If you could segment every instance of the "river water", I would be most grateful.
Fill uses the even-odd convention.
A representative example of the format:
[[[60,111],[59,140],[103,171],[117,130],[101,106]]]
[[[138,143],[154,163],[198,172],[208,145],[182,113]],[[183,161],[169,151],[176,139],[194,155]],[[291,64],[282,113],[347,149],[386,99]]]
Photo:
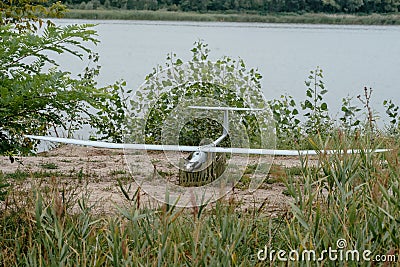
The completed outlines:
[[[189,60],[191,56],[190,50],[194,42],[200,39],[209,44],[211,61],[226,55],[235,58],[243,58],[249,68],[257,68],[263,76],[262,84],[264,93],[267,99],[277,98],[283,94],[290,94],[299,102],[304,100],[306,87],[304,83],[310,71],[319,65],[324,71],[324,80],[328,91],[326,99],[332,115],[338,114],[342,97],[362,95],[364,86],[373,88],[372,104],[383,120],[387,120],[382,103],[384,99],[391,99],[400,105],[400,26],[346,26],[247,23],[205,22],[126,21],[125,21],[56,20],[58,24],[95,23],[101,43],[94,48],[100,55],[101,73],[98,81],[102,85],[121,79],[126,80],[129,88],[138,88],[143,82],[146,75],[158,64],[164,64],[167,53],[174,52],[184,61]],[[86,63],[81,63],[70,57],[63,57],[59,59],[62,66],[74,72],[82,70]],[[356,98],[353,103],[359,103]]]

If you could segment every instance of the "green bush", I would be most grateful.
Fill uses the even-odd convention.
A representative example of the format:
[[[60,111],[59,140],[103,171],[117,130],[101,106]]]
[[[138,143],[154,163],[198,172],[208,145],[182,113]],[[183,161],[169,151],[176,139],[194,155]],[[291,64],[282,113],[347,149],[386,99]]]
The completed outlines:
[[[257,117],[252,113],[240,112],[230,113],[230,122],[232,129],[235,124],[246,133],[232,130],[230,134],[235,134],[241,138],[247,139],[251,147],[259,147],[264,145],[262,135],[272,134],[273,121],[267,104],[262,95],[260,81],[262,77],[255,69],[247,70],[243,60],[236,60],[226,57],[213,62],[208,59],[209,51],[207,44],[196,42],[192,50],[193,56],[191,60],[185,64],[175,55],[168,55],[165,68],[158,66],[146,77],[146,81],[130,101],[131,109],[131,114],[128,119],[133,119],[127,123],[130,127],[129,132],[131,141],[161,144],[163,136],[162,131],[167,130],[174,133],[178,127],[179,143],[187,145],[198,145],[205,137],[215,140],[222,132],[222,111],[209,112],[207,120],[195,117],[208,112],[189,108],[190,105],[220,106],[265,108],[265,116]],[[180,125],[182,118],[189,118],[189,114],[191,120],[196,119],[196,123],[188,121],[185,125]],[[275,139],[272,135],[269,139],[270,147],[274,146]],[[167,140],[171,140],[176,143],[175,136],[167,136]],[[243,143],[248,142],[242,139]],[[241,145],[241,142],[234,145]]]
[[[0,154],[11,156],[29,153],[36,147],[36,142],[24,138],[23,134],[30,134],[45,135],[53,131],[57,132],[61,129],[68,134],[88,123],[97,130],[98,138],[107,138],[117,141],[121,141],[125,111],[124,82],[99,88],[95,80],[101,68],[95,65],[98,60],[98,55],[89,48],[89,44],[97,44],[96,33],[92,25],[71,25],[63,27],[56,26],[49,22],[47,26],[42,26],[41,32],[30,24],[38,21],[39,26],[44,23],[36,17],[25,17],[12,19],[7,17],[11,13],[5,12],[6,18],[0,21],[0,118]],[[68,54],[79,59],[87,57],[90,63],[78,77],[66,70],[62,70],[51,56],[55,54]]]

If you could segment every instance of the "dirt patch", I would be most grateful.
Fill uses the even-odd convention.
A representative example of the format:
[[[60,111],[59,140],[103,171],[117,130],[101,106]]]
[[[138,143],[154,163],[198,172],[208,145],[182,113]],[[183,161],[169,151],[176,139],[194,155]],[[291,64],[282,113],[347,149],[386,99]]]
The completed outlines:
[[[22,164],[15,163],[11,164],[7,157],[0,158],[0,170],[5,174],[12,174],[17,177],[11,177],[10,180],[14,180],[18,187],[30,190],[34,187],[47,187],[56,185],[61,193],[64,189],[73,190],[75,196],[87,195],[89,203],[95,205],[98,212],[112,213],[116,211],[117,207],[126,205],[130,202],[120,188],[119,180],[130,199],[139,187],[133,180],[143,179],[147,176],[151,176],[153,171],[159,172],[169,181],[176,180],[177,171],[171,163],[166,163],[163,153],[150,153],[150,156],[141,154],[131,156],[128,164],[135,165],[134,170],[129,171],[123,150],[105,149],[68,145],[64,145],[47,152],[41,153],[34,157],[21,157]],[[239,187],[235,188],[225,196],[236,204],[238,210],[246,210],[257,209],[262,206],[264,211],[273,215],[287,210],[292,199],[284,194],[285,188],[284,184],[279,181],[279,177],[274,177],[278,182],[266,184],[254,192]],[[151,189],[141,190],[139,194],[140,202],[144,205],[157,206],[161,204],[149,195],[157,195],[160,187],[155,186]],[[274,166],[292,167],[301,165],[296,157],[275,157]],[[24,174],[26,177],[18,177],[18,173]],[[279,176],[279,172],[275,172],[273,176]],[[145,161],[151,162],[154,164],[145,163]]]

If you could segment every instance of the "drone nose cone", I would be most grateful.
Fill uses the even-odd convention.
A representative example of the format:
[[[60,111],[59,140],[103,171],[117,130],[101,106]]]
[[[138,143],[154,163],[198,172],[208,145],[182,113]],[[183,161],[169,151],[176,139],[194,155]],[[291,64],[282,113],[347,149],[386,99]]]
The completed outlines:
[[[190,162],[186,164],[185,167],[186,171],[192,171],[194,168],[193,164],[194,166],[193,162]]]
[[[186,171],[192,172],[193,171],[201,167],[203,163],[205,163],[207,159],[207,155],[205,152],[197,151],[193,153],[190,160],[189,161],[185,166]]]

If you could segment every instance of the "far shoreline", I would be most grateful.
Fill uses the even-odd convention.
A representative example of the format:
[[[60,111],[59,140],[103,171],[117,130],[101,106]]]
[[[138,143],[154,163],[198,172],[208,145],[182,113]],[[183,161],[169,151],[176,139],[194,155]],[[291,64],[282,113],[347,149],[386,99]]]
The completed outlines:
[[[161,21],[183,21],[206,22],[244,22],[253,23],[308,24],[350,25],[400,25],[400,13],[390,14],[356,14],[352,15],[348,14],[307,13],[302,14],[290,13],[281,13],[261,15],[254,14],[238,13],[227,14],[217,13],[205,13],[185,12],[169,11],[161,10],[157,11],[139,10],[84,10],[72,9],[65,13],[64,18],[69,19],[111,20],[138,20]]]

